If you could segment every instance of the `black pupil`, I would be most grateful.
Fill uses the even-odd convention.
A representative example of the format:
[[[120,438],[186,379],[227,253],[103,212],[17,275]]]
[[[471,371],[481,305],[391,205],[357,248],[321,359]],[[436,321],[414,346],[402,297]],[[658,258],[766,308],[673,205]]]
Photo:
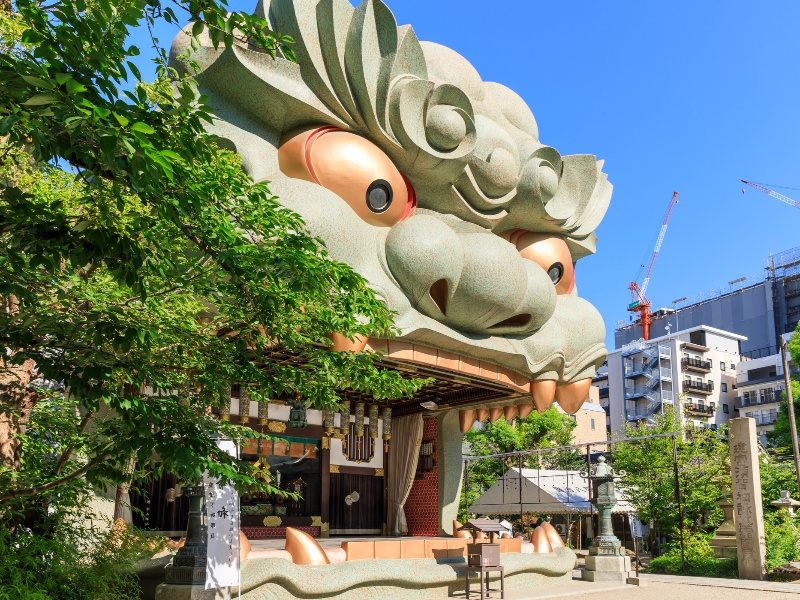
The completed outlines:
[[[369,187],[366,194],[366,201],[369,208],[372,212],[381,213],[387,210],[391,204],[393,195],[391,185],[385,180],[379,179],[372,182]]]
[[[563,276],[563,265],[559,262],[555,262],[548,270],[548,274],[550,278],[554,284],[558,284]]]

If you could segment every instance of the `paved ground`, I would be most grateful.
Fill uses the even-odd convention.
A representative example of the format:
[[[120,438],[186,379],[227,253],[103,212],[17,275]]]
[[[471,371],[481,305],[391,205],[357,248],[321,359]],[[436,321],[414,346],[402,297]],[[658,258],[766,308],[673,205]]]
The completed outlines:
[[[643,575],[646,585],[641,587],[629,585],[623,586],[604,584],[596,584],[575,580],[571,584],[531,590],[512,591],[506,594],[507,600],[543,600],[553,598],[580,598],[584,596],[593,600],[682,600],[687,599],[710,600],[798,600],[800,596],[800,584],[786,583],[760,582],[691,577]],[[492,596],[499,599],[499,593]]]

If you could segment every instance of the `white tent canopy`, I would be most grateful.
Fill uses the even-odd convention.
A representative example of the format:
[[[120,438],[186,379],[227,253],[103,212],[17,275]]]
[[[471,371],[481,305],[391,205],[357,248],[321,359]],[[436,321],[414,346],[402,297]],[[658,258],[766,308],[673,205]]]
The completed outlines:
[[[595,512],[589,501],[588,480],[581,477],[578,471],[527,469],[510,468],[501,478],[469,507],[469,511],[477,514],[494,515],[527,513],[556,514],[585,513]],[[633,506],[623,499],[620,491],[616,489],[617,503],[612,512],[616,514],[625,513],[635,513]]]

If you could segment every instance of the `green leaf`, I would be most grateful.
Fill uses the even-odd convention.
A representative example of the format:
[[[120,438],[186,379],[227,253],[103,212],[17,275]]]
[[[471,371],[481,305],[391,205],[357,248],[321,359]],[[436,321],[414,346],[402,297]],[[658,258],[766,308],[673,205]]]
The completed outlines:
[[[113,11],[111,6],[108,0],[98,0],[99,5],[105,14],[109,18],[113,16]]]
[[[49,83],[37,77],[30,76],[26,75],[21,75],[21,78],[27,83],[34,86],[41,87],[52,87]]]
[[[124,127],[128,125],[129,121],[126,117],[117,113],[118,112],[114,112],[112,113],[114,117],[120,125],[120,126]]]
[[[72,95],[86,91],[86,87],[73,79],[69,79],[66,83],[67,92]]]
[[[164,149],[166,150],[162,150],[161,154],[164,156],[180,161],[182,158],[180,155],[173,151],[168,149]]]
[[[10,115],[0,120],[0,135],[4,135],[8,133],[13,125],[21,118],[17,115]]]
[[[58,97],[52,94],[43,93],[41,94],[37,94],[32,97],[22,104],[25,105],[30,106],[45,105],[60,101]]]
[[[155,133],[155,130],[149,125],[145,123],[141,122],[137,122],[132,125],[131,130],[133,131],[142,133],[148,135]]]
[[[78,233],[82,232],[87,229],[90,224],[90,222],[85,220],[76,224],[72,231],[74,231]]]
[[[198,20],[193,23],[192,29],[192,36],[196,37],[202,33],[205,27],[203,20]]]
[[[72,79],[72,75],[67,73],[56,73],[55,78],[58,84],[61,85],[65,84],[68,81]]]
[[[100,147],[102,151],[108,154],[112,154],[116,147],[116,137],[112,136],[102,136],[100,139]]]

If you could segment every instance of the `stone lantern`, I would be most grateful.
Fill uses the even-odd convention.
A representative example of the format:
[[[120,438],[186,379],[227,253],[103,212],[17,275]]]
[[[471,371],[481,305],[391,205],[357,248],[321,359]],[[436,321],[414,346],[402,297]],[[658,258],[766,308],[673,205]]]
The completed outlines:
[[[183,495],[189,499],[189,515],[185,542],[174,557],[171,565],[167,566],[165,583],[175,585],[204,585],[206,580],[207,546],[207,529],[204,523],[203,514],[205,489],[203,485],[182,487]]]
[[[581,472],[582,477],[589,479],[593,492],[593,504],[597,510],[599,517],[599,531],[592,544],[585,562],[585,568],[582,574],[582,579],[590,581],[613,581],[625,584],[630,568],[630,560],[620,541],[613,533],[612,518],[612,510],[617,503],[615,488],[615,484],[625,473],[616,474],[612,466],[607,463],[605,457],[601,455],[596,464],[589,473]]]
[[[771,502],[770,504],[779,508],[787,511],[789,515],[793,515],[796,507],[800,506],[800,501],[797,501],[791,498],[788,490],[782,490],[781,495],[779,499]]]

